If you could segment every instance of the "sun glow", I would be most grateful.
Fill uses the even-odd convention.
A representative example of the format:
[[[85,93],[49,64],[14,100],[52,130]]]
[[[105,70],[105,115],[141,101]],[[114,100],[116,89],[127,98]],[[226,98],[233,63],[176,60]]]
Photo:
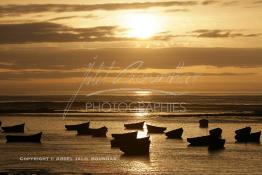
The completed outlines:
[[[156,21],[157,21],[155,16],[151,14],[128,14],[124,22],[126,27],[129,29],[127,33],[128,37],[132,38],[147,39],[153,37],[157,32],[157,26],[158,28]]]

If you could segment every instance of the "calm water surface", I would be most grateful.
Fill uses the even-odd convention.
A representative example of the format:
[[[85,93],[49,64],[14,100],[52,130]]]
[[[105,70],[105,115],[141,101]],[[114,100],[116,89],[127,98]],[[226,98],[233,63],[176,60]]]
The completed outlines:
[[[65,121],[59,115],[49,116],[37,116],[37,114],[28,117],[20,116],[6,116],[0,118],[4,125],[15,124],[21,122],[26,122],[26,133],[33,133],[43,131],[43,135],[42,144],[31,144],[5,143],[5,133],[0,134],[0,170],[17,169],[39,169],[44,170],[49,173],[68,174],[81,174],[83,173],[106,174],[205,174],[213,175],[214,174],[261,174],[262,170],[262,148],[260,144],[235,144],[234,137],[234,130],[246,126],[251,126],[254,131],[262,130],[262,120],[255,117],[251,117],[247,120],[235,117],[210,118],[211,121],[209,129],[220,127],[223,129],[223,136],[226,140],[226,149],[218,152],[209,152],[206,147],[187,147],[186,137],[200,136],[207,134],[208,130],[198,128],[198,117],[181,117],[175,118],[169,117],[164,117],[104,116],[91,116],[67,117]],[[111,149],[110,145],[111,133],[116,133],[127,132],[122,125],[125,123],[132,122],[145,121],[148,123],[161,126],[167,126],[168,130],[180,127],[184,128],[183,140],[171,140],[160,134],[151,135],[150,155],[147,157],[140,156],[130,157],[123,156],[121,151],[117,149]],[[91,121],[91,127],[96,127],[107,126],[109,130],[107,138],[94,138],[86,136],[76,136],[76,132],[66,132],[64,129],[64,124],[72,124],[84,121]],[[26,161],[18,160],[22,157],[69,157],[73,159],[81,156],[82,160],[52,161]],[[144,136],[146,132],[140,132],[139,136]]]

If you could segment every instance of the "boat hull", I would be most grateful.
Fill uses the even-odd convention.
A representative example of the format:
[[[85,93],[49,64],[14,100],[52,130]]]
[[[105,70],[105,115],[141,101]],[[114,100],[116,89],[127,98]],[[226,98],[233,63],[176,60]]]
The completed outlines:
[[[146,125],[147,127],[148,133],[163,133],[166,129],[166,127],[159,127],[150,125]]]
[[[200,136],[202,137],[187,138],[187,140],[190,144],[190,146],[208,146],[209,144],[209,137],[211,136]]]
[[[148,155],[149,153],[150,147],[150,143],[151,143],[149,139],[149,137],[145,137],[147,138],[144,138],[132,140],[126,143],[122,143],[120,146],[120,150],[125,154],[123,155]]]
[[[85,127],[89,127],[90,123],[91,122],[85,122],[87,123],[83,123],[74,125],[65,125],[65,129],[68,131],[72,131],[76,130],[81,127],[84,126]]]
[[[112,134],[112,137],[115,139],[111,140],[111,147],[118,147],[123,143],[129,142],[131,140],[135,140],[137,137],[137,133],[139,132],[135,131],[137,132],[133,132],[121,134]]]
[[[106,127],[97,128],[81,127],[82,128],[78,128],[77,131],[77,135],[89,135],[95,137],[106,137],[106,132],[107,134],[108,130]]]
[[[8,143],[13,142],[28,142],[39,143],[41,142],[42,132],[39,133],[31,135],[6,135],[6,139]]]
[[[251,132],[251,127],[244,127],[246,128],[242,128],[235,131],[235,134],[239,135],[250,134]]]
[[[136,123],[124,124],[124,127],[127,129],[134,129],[143,130],[143,127],[145,122],[138,122],[140,123]]]
[[[166,138],[175,139],[181,139],[182,137],[183,132],[183,128],[179,128],[174,130],[164,133],[166,134],[165,135],[168,137]]]
[[[209,122],[207,119],[201,119],[203,120],[199,120],[199,127],[202,128],[208,128]]]
[[[215,138],[210,138],[208,146],[209,151],[210,150],[215,150],[224,149],[225,147],[224,148],[225,143],[225,139]]]
[[[2,127],[2,130],[7,133],[19,133],[19,132],[23,133],[24,132],[24,128],[25,124],[20,124],[18,125],[10,126]]]
[[[260,143],[260,140],[261,132],[262,131],[258,132],[247,134],[249,133],[241,134],[237,134],[235,137],[237,143],[246,143],[251,142]]]
[[[222,129],[220,128],[216,128],[211,130],[210,129],[209,133],[211,137],[217,138],[221,138],[222,134]]]

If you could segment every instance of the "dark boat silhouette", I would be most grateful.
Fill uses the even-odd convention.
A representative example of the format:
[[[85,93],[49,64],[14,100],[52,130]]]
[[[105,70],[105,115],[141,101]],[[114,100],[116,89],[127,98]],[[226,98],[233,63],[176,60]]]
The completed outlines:
[[[95,137],[106,137],[106,133],[108,132],[108,128],[104,126],[105,127],[97,128],[90,128],[86,126],[82,126],[78,128],[77,129],[77,135],[89,135]]]
[[[213,129],[209,131],[209,135],[215,138],[221,138],[222,133],[222,129],[220,128],[216,128],[214,129]]]
[[[119,134],[112,134],[112,137],[115,139],[132,138],[136,138],[138,133],[136,130],[135,132],[131,132]]]
[[[209,150],[211,150],[224,149],[225,141],[225,139],[221,139],[222,131],[222,129],[220,128],[216,128],[209,131],[209,135],[205,136],[196,137],[192,138],[188,138],[187,140],[190,144],[190,146],[208,146]]]
[[[134,129],[143,130],[143,127],[145,122],[143,121],[144,122],[132,123],[128,124],[124,124],[124,127],[127,129]]]
[[[65,125],[66,130],[70,131],[77,130],[77,128],[84,126],[85,126],[89,127],[90,123],[91,122],[87,122],[83,123],[74,125]]]
[[[235,138],[237,143],[245,143],[249,142],[250,138],[250,134],[244,133],[246,134],[239,134],[235,135]]]
[[[181,139],[182,137],[183,132],[183,128],[177,128],[179,129],[172,130],[168,132],[167,132],[164,134],[168,137],[166,138],[177,139]]]
[[[261,131],[253,133],[248,133],[236,134],[235,138],[237,143],[246,143],[251,142],[260,143],[260,141]]]
[[[242,128],[235,131],[235,134],[240,135],[249,135],[251,132],[251,127],[244,127],[246,128]]]
[[[221,139],[217,137],[213,137],[209,135],[208,136],[204,136],[192,138],[188,138],[187,140],[190,144],[190,146],[208,146],[209,150],[211,150],[224,149],[225,141],[225,139]]]
[[[149,135],[148,137],[140,138],[132,140],[131,140],[128,142],[124,143],[120,145],[120,149],[123,153],[124,151],[124,155],[148,155],[149,153],[150,145],[151,141],[149,139]]]
[[[253,133],[250,134],[249,142],[255,142],[260,143],[261,131]]]
[[[200,120],[199,121],[199,127],[202,128],[208,128],[209,121],[206,119],[202,119]]]
[[[224,147],[225,143],[225,139],[216,138],[212,137],[209,137],[208,149],[210,150],[214,150],[223,149],[226,147]]]
[[[112,137],[115,139],[111,140],[111,147],[119,147],[122,143],[125,144],[125,143],[130,141],[131,140],[135,140],[137,137],[137,132],[138,134],[137,130],[136,132],[125,133],[121,134],[112,134]]]
[[[22,132],[23,133],[24,132],[24,128],[25,124],[24,123],[22,124],[17,125],[9,126],[2,127],[2,130],[7,133],[15,133]]]
[[[31,142],[40,143],[41,141],[42,132],[39,133],[30,135],[6,135],[6,138],[7,142]]]
[[[190,144],[190,146],[208,146],[209,144],[209,137],[211,136],[199,136],[201,137],[187,138],[187,140]]]
[[[151,125],[146,124],[148,132],[149,133],[163,133],[166,129],[166,127],[159,127]]]

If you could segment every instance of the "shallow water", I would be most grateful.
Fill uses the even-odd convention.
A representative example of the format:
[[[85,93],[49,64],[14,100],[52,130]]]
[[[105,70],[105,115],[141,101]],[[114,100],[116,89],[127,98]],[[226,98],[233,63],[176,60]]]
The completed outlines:
[[[0,117],[3,125],[15,124],[21,122],[26,122],[26,133],[33,133],[43,131],[43,135],[42,144],[31,144],[5,143],[5,133],[0,133],[0,170],[19,169],[37,169],[44,170],[49,173],[70,174],[75,173],[79,174],[83,173],[114,174],[208,174],[261,174],[262,170],[262,146],[259,144],[235,144],[234,137],[234,130],[247,126],[251,126],[254,131],[262,130],[262,123],[260,119],[250,117],[247,121],[242,118],[230,118],[226,117],[218,118],[210,118],[210,124],[209,129],[220,127],[223,129],[223,136],[226,140],[225,150],[210,153],[206,147],[187,147],[186,137],[206,135],[209,130],[198,128],[198,122],[199,118],[195,117],[185,118],[181,117],[177,118],[168,117],[108,116],[88,116],[68,117],[64,120],[59,116],[45,116],[36,114],[28,117],[20,116],[12,116]],[[111,149],[110,145],[111,133],[115,133],[128,132],[124,130],[123,123],[145,121],[148,123],[161,126],[167,126],[168,130],[174,129],[180,127],[184,128],[183,140],[176,140],[166,139],[165,135],[161,134],[151,134],[150,156],[146,157],[141,156],[131,157],[123,156],[120,150],[116,149]],[[64,124],[72,124],[84,121],[91,121],[91,127],[96,127],[107,126],[110,130],[107,134],[108,138],[94,138],[86,136],[76,136],[76,132],[69,132],[64,130]],[[32,161],[18,160],[27,157],[47,157],[56,159],[58,157],[68,157],[73,160]],[[139,132],[141,137],[147,133]],[[80,158],[85,160],[74,160]]]

